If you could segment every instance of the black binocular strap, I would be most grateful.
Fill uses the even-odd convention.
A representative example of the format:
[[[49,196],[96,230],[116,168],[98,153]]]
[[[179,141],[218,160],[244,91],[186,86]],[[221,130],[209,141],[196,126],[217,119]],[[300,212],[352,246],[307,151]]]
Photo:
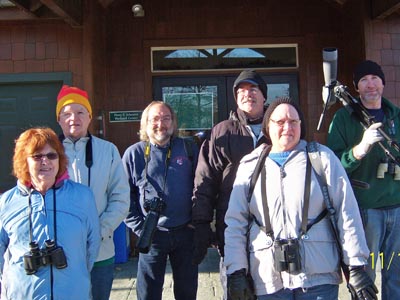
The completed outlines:
[[[304,203],[302,211],[302,216],[301,229],[300,234],[302,235],[306,234],[307,231],[314,223],[310,226],[308,226],[308,214],[310,195],[311,171],[311,164],[307,156],[306,179],[304,193]],[[270,222],[269,211],[267,200],[266,191],[266,175],[265,164],[261,171],[261,191],[263,207],[265,227],[265,231],[267,235],[273,236],[273,232],[272,227]]]
[[[264,216],[265,230],[266,234],[273,237],[273,233],[272,228],[270,221],[269,210],[267,201],[266,188],[266,174],[265,165],[263,165],[261,172],[261,191],[263,208]]]
[[[344,263],[343,258],[343,253],[342,244],[339,231],[338,226],[335,215],[336,211],[332,204],[330,195],[329,194],[328,186],[322,164],[320,155],[318,149],[318,144],[315,142],[310,142],[308,146],[309,151],[308,151],[314,170],[315,168],[317,178],[321,189],[326,207],[326,210],[329,215],[329,218],[333,235],[335,240],[339,256],[340,261],[340,265],[347,283],[348,285],[349,279],[349,270],[348,266]],[[354,299],[353,295],[351,299]],[[352,293],[349,288],[350,293]]]
[[[33,232],[32,213],[32,202],[31,198],[33,189],[29,192],[28,199],[28,211],[29,225],[29,229],[30,243],[34,242],[33,241]],[[57,236],[56,219],[56,194],[55,187],[53,187],[53,211],[54,209],[53,217],[54,241],[56,244],[57,240]]]

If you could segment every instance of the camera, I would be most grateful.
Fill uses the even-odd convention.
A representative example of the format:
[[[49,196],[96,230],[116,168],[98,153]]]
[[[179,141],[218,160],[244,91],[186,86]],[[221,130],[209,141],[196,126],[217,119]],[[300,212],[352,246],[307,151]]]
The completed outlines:
[[[58,269],[62,269],[67,267],[67,262],[65,254],[62,247],[56,246],[55,241],[51,240],[45,240],[45,248],[40,249],[36,241],[30,242],[29,247],[30,251],[24,254],[23,258],[24,262],[24,267],[27,275],[31,275],[36,273],[38,269],[42,266],[50,265],[54,265]]]
[[[150,200],[145,200],[144,205],[144,209],[148,212],[145,219],[143,226],[142,232],[138,238],[136,246],[141,253],[147,253],[149,252],[153,236],[157,226],[160,213],[164,210],[166,205],[164,201],[160,197],[156,197]]]
[[[299,244],[298,239],[276,239],[274,242],[274,261],[275,269],[280,272],[285,271],[292,273],[298,273],[301,269],[301,263],[299,251]]]

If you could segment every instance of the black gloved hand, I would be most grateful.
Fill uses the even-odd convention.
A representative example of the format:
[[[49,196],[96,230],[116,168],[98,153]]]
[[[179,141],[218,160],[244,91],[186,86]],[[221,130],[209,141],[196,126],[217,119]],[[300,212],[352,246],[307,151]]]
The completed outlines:
[[[227,276],[227,284],[228,298],[231,300],[252,300],[256,299],[254,293],[253,289],[249,281],[249,279],[246,275],[246,269],[241,269]]]
[[[374,283],[367,273],[364,269],[364,266],[350,266],[349,269],[350,272],[349,277],[349,288],[352,294],[354,299],[373,300],[378,300],[377,296],[378,290]]]
[[[206,255],[212,239],[212,231],[209,223],[199,223],[194,225],[194,247],[193,258],[192,260],[193,264],[200,264]]]

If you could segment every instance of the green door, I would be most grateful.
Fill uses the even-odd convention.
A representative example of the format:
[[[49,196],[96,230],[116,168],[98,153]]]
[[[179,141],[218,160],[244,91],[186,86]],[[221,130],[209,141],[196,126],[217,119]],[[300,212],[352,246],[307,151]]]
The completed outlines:
[[[14,80],[3,80],[5,75],[0,76],[0,173],[0,194],[16,185],[16,180],[12,173],[12,160],[15,139],[25,130],[35,126],[44,126],[53,128],[58,134],[60,130],[55,115],[56,103],[56,99],[58,92],[63,84],[68,82],[64,81],[64,76],[56,76],[47,81],[46,77],[40,76],[36,76],[36,80],[31,80],[34,76],[27,80],[26,74],[20,81],[12,82]]]

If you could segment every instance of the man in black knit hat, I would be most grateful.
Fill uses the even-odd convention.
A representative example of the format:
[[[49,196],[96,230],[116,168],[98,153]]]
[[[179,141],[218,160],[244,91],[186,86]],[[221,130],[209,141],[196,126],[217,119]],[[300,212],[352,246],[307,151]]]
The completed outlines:
[[[221,122],[214,126],[208,139],[202,145],[200,151],[198,165],[196,170],[193,200],[192,218],[195,229],[194,241],[195,245],[194,254],[194,263],[199,264],[206,255],[212,239],[212,232],[210,224],[214,219],[214,210],[216,225],[216,240],[219,252],[222,257],[220,267],[222,283],[226,300],[226,276],[223,264],[224,236],[225,225],[224,219],[237,169],[241,158],[252,151],[255,147],[267,141],[261,130],[267,95],[267,86],[262,77],[253,70],[243,70],[234,82],[233,93],[238,107],[236,111],[231,113],[229,119]]]
[[[350,115],[345,108],[341,108],[335,115],[329,129],[327,144],[340,159],[350,179],[358,180],[369,183],[370,189],[353,188],[358,203],[363,221],[368,246],[371,253],[367,270],[371,278],[375,279],[376,262],[380,258],[382,268],[381,272],[382,278],[382,300],[395,299],[400,299],[400,182],[399,153],[384,141],[378,129],[379,127],[394,141],[400,141],[400,109],[388,100],[382,96],[386,82],[384,73],[378,64],[367,59],[356,66],[354,73],[354,85],[359,95],[359,100],[375,121],[369,128],[365,129],[361,126],[358,120]],[[376,144],[380,140],[392,153],[397,158],[397,162],[392,161],[386,154],[384,150]]]

